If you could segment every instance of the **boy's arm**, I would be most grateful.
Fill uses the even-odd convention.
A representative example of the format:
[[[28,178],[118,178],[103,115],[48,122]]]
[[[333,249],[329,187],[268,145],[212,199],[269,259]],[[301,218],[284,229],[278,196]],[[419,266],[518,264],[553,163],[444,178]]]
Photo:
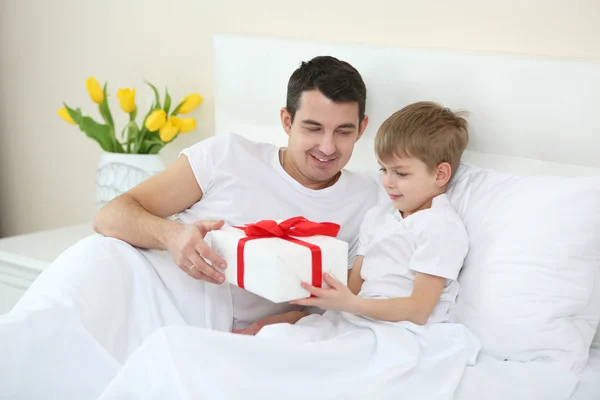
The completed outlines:
[[[356,257],[353,267],[348,274],[348,286],[351,292],[356,295],[360,292],[362,285],[364,281],[361,277],[361,270],[363,262],[364,256],[360,255]]]
[[[431,313],[439,301],[447,280],[446,278],[437,276],[420,273],[416,273],[413,290],[410,297],[387,299],[369,299],[356,297],[349,307],[348,312],[379,320],[395,322],[400,321],[409,321],[421,325],[427,323]]]
[[[421,273],[416,273],[413,290],[410,297],[387,299],[360,298],[345,285],[330,274],[325,274],[324,279],[330,287],[326,288],[317,288],[305,282],[301,285],[316,297],[312,297],[293,301],[290,303],[305,306],[314,306],[329,310],[344,311],[378,320],[395,322],[402,321],[409,321],[421,325],[427,322],[432,311],[438,302],[445,285],[447,278]]]
[[[325,274],[324,278],[330,288],[316,288],[306,282],[301,285],[315,297],[298,300],[290,303],[305,306],[315,306],[328,310],[344,311],[378,320],[397,322],[398,321],[410,321],[417,324],[424,324],[428,322],[431,313],[437,304],[448,280],[456,280],[468,251],[468,239],[463,223],[455,218],[435,218],[435,225],[429,226],[422,234],[416,249],[410,260],[409,269],[415,273],[412,294],[407,297],[387,299],[359,298],[351,289],[329,274]]]
[[[362,220],[360,227],[358,237],[357,235],[355,246],[353,246],[353,255],[355,255],[352,267],[348,272],[348,287],[356,296],[360,291],[364,281],[361,276],[361,272],[364,258],[365,251],[368,245],[369,239],[369,227],[372,221],[372,215],[376,208],[374,207],[367,210]]]

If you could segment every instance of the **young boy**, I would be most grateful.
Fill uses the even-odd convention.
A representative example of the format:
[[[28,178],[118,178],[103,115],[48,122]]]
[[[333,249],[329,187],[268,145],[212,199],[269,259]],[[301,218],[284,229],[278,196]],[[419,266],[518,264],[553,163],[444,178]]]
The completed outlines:
[[[362,223],[359,252],[346,286],[330,275],[323,276],[330,288],[319,288],[303,283],[303,287],[316,297],[291,302],[298,305],[311,306],[352,314],[374,320],[395,322],[406,321],[419,324],[446,322],[450,319],[458,293],[457,278],[468,250],[468,239],[462,220],[451,206],[445,193],[449,182],[459,165],[462,154],[468,143],[467,121],[446,108],[431,102],[419,102],[408,106],[390,116],[380,127],[375,140],[375,150],[381,169],[382,184],[391,200],[368,211]],[[270,322],[266,320],[257,323],[248,329],[258,331]],[[315,315],[302,318],[297,325],[303,325],[308,322],[321,316]]]
[[[449,321],[458,293],[457,278],[468,250],[468,239],[462,220],[451,206],[445,193],[448,183],[459,165],[461,156],[468,142],[467,122],[446,108],[431,102],[419,102],[408,106],[389,117],[380,127],[375,140],[375,151],[382,171],[382,184],[392,202],[371,209],[365,216],[361,229],[360,249],[346,287],[330,275],[324,278],[332,289],[321,289],[305,284],[304,287],[317,297],[296,301],[297,304],[347,312],[377,320],[392,321],[408,321],[418,324]]]

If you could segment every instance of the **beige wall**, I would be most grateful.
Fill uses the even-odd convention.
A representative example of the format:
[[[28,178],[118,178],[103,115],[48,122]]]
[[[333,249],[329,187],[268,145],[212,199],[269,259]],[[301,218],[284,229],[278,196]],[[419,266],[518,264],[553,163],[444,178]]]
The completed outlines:
[[[118,87],[137,86],[139,102],[148,106],[152,94],[142,85],[145,78],[162,87],[167,86],[177,99],[191,91],[200,92],[207,100],[194,114],[199,120],[198,131],[180,138],[165,149],[164,158],[171,162],[180,149],[213,134],[211,34],[215,32],[255,34],[342,42],[453,49],[482,52],[499,52],[600,59],[600,0],[551,1],[547,0],[472,0],[438,1],[374,0],[370,1],[308,0],[293,2],[258,0],[253,1],[151,0],[136,1],[118,0],[91,1],[77,0],[0,0],[0,237],[88,221],[94,216],[94,173],[100,151],[98,146],[75,128],[62,122],[55,114],[63,100],[88,112],[95,112],[85,90],[84,80],[91,75],[108,82],[113,95]],[[113,111],[118,115],[117,104],[112,102]]]

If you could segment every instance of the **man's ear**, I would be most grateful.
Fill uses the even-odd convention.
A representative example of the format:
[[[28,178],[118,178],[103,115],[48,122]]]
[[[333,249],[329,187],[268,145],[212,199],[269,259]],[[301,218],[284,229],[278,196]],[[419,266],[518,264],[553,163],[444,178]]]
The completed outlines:
[[[280,117],[282,126],[285,132],[290,136],[292,124],[292,120],[291,116],[286,107],[282,107],[280,111]]]
[[[439,187],[443,187],[447,185],[450,180],[452,173],[452,168],[449,163],[445,162],[443,162],[438,165],[436,169],[436,183]]]
[[[357,139],[357,141],[361,138],[366,129],[368,125],[369,119],[367,115],[366,114],[363,118],[362,122],[359,125],[359,129]]]

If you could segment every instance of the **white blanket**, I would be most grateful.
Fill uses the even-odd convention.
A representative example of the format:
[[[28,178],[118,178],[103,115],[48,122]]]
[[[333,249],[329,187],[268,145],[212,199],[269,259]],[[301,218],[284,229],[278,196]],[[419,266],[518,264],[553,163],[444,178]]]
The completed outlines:
[[[232,308],[228,287],[207,284],[191,279],[174,265],[166,252],[138,250],[120,241],[97,235],[84,240],[64,253],[34,284],[11,313],[0,317],[0,397],[12,399],[79,400],[143,398],[171,399],[226,398],[325,398],[449,398],[456,390],[467,363],[474,361],[477,347],[469,333],[461,325],[445,324],[423,327],[410,324],[389,324],[369,322],[361,318],[341,318],[339,314],[329,313],[327,318],[312,317],[302,320],[295,328],[284,324],[267,327],[257,338],[226,333],[231,328]],[[505,371],[507,364],[480,375],[478,366],[464,378],[474,377],[469,386],[461,386],[460,397],[469,392],[486,393],[488,377]],[[565,400],[568,392],[556,390],[556,385],[566,386],[565,379],[546,379],[547,393],[562,394],[554,398]],[[532,378],[531,369],[524,365],[512,374]],[[569,378],[571,391],[576,381],[558,372],[553,376]]]
[[[378,323],[361,318],[329,312],[323,316],[315,315],[305,318],[297,325],[281,324],[268,327],[257,338],[188,327],[172,327],[163,329],[151,337],[128,361],[101,398],[102,400],[143,398],[196,399],[352,399],[356,398],[448,399],[452,399],[467,363],[474,363],[479,347],[477,340],[463,326],[456,324],[438,324],[430,326],[418,326],[411,323]]]
[[[0,316],[0,398],[21,399],[96,400],[130,355],[152,334],[162,327],[172,325],[205,327],[218,330],[229,330],[232,318],[232,306],[228,287],[207,284],[190,278],[177,268],[167,252],[139,250],[119,240],[95,235],[81,241],[61,255],[35,282],[10,313]]]

